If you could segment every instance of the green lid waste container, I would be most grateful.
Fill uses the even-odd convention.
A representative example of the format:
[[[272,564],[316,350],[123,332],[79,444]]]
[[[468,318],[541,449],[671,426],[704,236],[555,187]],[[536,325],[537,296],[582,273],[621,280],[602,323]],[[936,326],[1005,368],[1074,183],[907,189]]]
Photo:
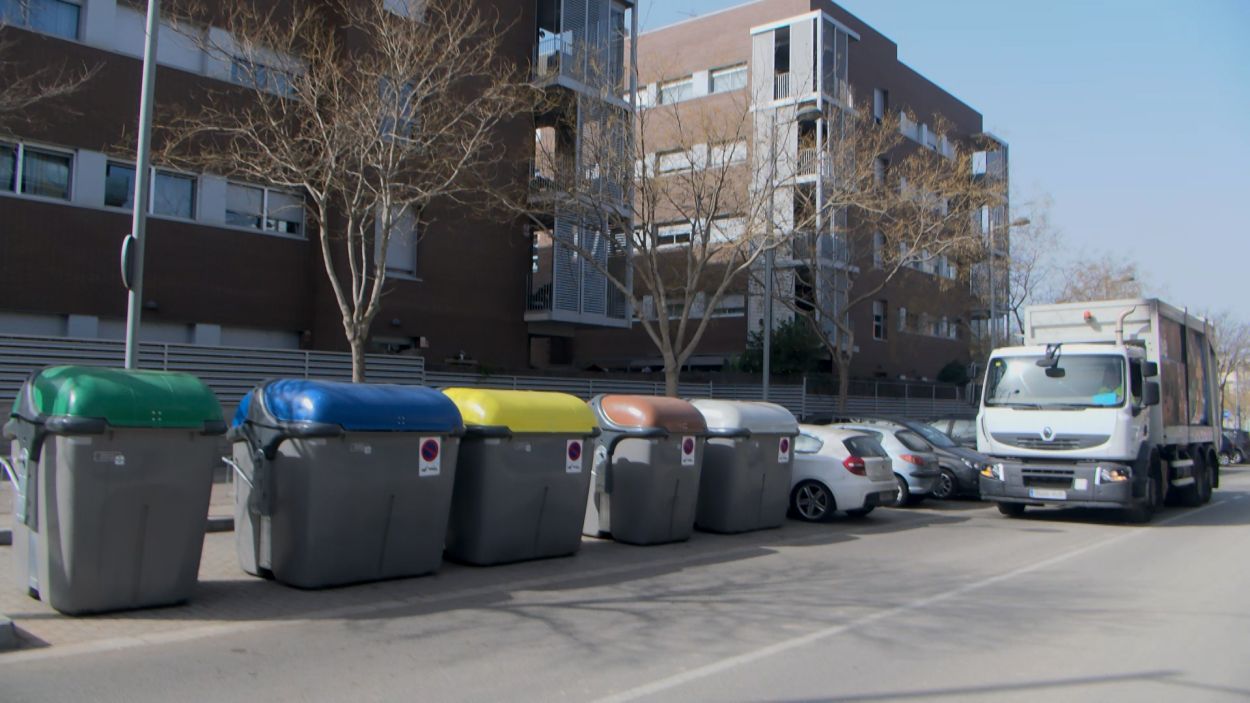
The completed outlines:
[[[448,398],[434,389],[416,386],[282,379],[265,383],[249,392],[239,405],[230,430],[236,474],[235,530],[238,559],[243,570],[300,588],[319,588],[433,573],[441,564],[455,475],[457,447],[463,428],[458,410]]]
[[[48,367],[32,376],[19,391],[4,432],[11,441],[12,471],[16,485],[13,548],[20,586],[65,614],[79,614],[166,605],[188,600],[196,584],[203,543],[214,467],[220,464],[221,436],[226,429],[217,397],[197,378],[188,374],[70,366]]]
[[[465,435],[460,446],[446,551],[450,558],[479,566],[574,554],[580,547],[591,474],[588,441],[599,433],[595,417],[585,402],[567,393],[453,388],[443,391],[456,404],[465,423]]]
[[[620,542],[643,545],[682,541],[690,537],[694,528],[706,431],[704,417],[689,403],[678,398],[625,395],[599,395],[590,402],[603,432],[596,441],[592,481],[584,530],[586,535],[611,537]]]
[[[761,402],[695,399],[690,402],[703,416],[709,428],[701,472],[696,528],[709,531],[731,533],[778,527],[785,522],[789,502],[794,440],[798,433],[798,422],[790,411],[779,405]]]

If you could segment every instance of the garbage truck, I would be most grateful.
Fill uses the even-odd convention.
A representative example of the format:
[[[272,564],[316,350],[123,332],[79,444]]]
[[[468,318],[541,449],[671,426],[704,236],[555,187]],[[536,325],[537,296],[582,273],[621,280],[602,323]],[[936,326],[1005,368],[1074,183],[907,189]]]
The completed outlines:
[[[994,349],[988,359],[977,423],[977,450],[992,457],[979,478],[981,494],[1008,517],[1020,517],[1030,505],[1119,508],[1131,522],[1145,523],[1164,503],[1197,506],[1209,501],[1220,477],[1217,458],[1221,408],[1212,325],[1204,319],[1155,298],[1034,305],[1025,309],[1023,345]]]

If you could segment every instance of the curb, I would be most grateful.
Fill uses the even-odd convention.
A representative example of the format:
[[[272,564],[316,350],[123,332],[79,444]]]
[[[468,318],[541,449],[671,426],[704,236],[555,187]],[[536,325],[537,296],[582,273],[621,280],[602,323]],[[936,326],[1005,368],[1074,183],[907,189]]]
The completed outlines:
[[[206,533],[227,532],[234,530],[234,518],[231,516],[211,516],[207,518]]]
[[[0,651],[12,650],[17,648],[19,643],[16,628],[10,619],[2,614],[0,614]]]

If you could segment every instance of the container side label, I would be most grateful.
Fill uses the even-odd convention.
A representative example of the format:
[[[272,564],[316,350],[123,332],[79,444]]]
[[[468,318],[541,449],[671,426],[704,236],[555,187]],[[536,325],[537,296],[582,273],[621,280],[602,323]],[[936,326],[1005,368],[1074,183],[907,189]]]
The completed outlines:
[[[568,440],[566,448],[566,473],[573,474],[577,474],[582,472],[583,462],[583,444],[582,440]]]
[[[681,446],[681,465],[686,466],[693,466],[695,463],[695,456],[696,442],[694,436],[683,436]]]
[[[441,472],[441,440],[436,437],[422,437],[420,443],[419,476],[423,477],[438,476]]]
[[[783,437],[779,439],[778,450],[778,459],[779,463],[788,463],[790,459],[791,445],[791,439],[788,437]]]

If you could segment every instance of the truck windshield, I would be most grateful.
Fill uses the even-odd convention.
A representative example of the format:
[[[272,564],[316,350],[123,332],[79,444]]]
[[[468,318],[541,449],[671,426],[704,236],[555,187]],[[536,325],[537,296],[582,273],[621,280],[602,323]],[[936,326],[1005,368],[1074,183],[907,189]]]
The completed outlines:
[[[984,405],[1040,409],[1055,408],[1118,407],[1125,403],[1125,362],[1122,357],[1107,355],[1061,355],[1055,367],[1051,370],[1037,365],[1038,356],[1000,357],[992,360],[989,371]]]

